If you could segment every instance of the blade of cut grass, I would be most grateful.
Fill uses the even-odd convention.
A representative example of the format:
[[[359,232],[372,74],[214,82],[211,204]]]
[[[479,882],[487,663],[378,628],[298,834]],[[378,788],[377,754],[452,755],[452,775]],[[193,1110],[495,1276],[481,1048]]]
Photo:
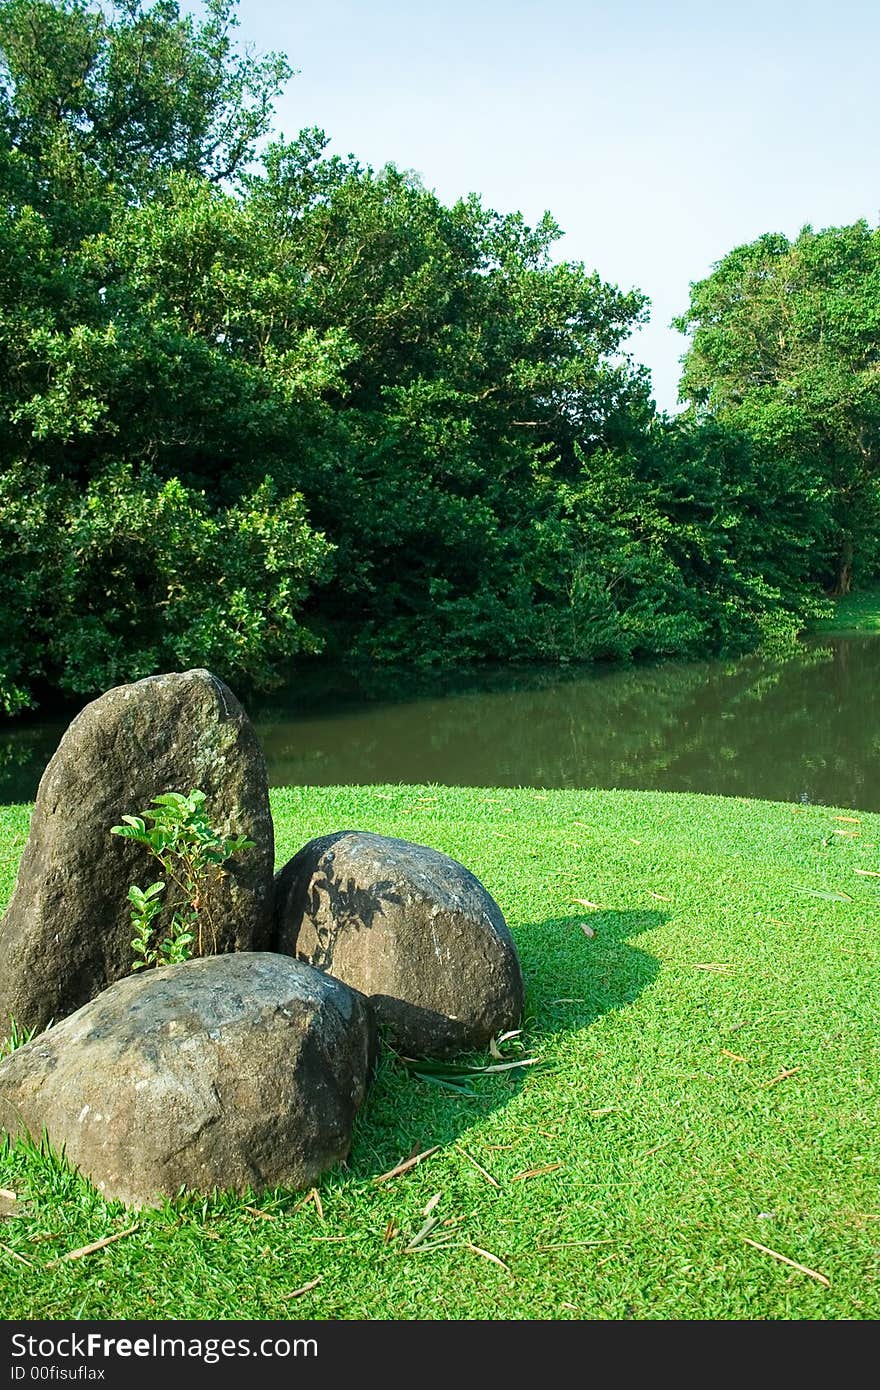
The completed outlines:
[[[34,1268],[34,1263],[6,1244],[0,1241],[0,1248],[13,1257],[13,1258],[29,1267]]]
[[[488,1171],[461,1146],[456,1144],[455,1147],[458,1152],[462,1154],[485,1179],[498,1190],[502,1186]]]
[[[513,1176],[511,1181],[516,1181],[525,1180],[542,1175],[546,1174],[564,1167],[564,1163],[561,1161],[525,1170]]]
[[[472,1088],[441,1076],[424,1073],[416,1071],[412,1071],[410,1076],[421,1081],[471,1097],[476,1097],[477,1093]]]
[[[440,1146],[436,1145],[400,1163],[387,1172],[373,1179],[374,1184],[380,1184],[393,1179],[409,1171],[425,1159],[438,1151]]]
[[[850,902],[854,901],[850,895],[840,891],[815,889],[807,887],[795,886],[793,891],[812,896],[828,901]]]
[[[677,1142],[681,1142],[682,1136],[673,1136],[673,1137],[663,1140],[654,1145],[641,1156],[645,1159],[665,1148]]]
[[[830,1289],[830,1280],[822,1274],[784,1255],[749,1238],[743,1237],[745,1242],[759,1251],[783,1263],[797,1271],[818,1281]]]
[[[300,1297],[315,1288],[322,1282],[323,1276],[319,1275],[314,1279],[297,1289],[285,1295],[282,1295],[280,1301],[288,1301]]]
[[[447,1079],[492,1073],[536,1065],[542,1060],[537,1057],[525,1058],[517,1060],[481,1065],[423,1060],[403,1057],[401,1059],[411,1074],[424,1078],[428,1076]]]
[[[297,1211],[311,1202],[315,1207],[319,1220],[324,1221],[324,1211],[320,1195],[316,1187],[312,1187],[309,1191],[297,1204],[293,1211]]]
[[[89,1255],[139,1231],[139,1225],[135,1225],[125,1230],[114,1234],[68,1252],[47,1262],[44,1268],[49,1269],[61,1263],[79,1259]]]
[[[429,1216],[421,1228],[404,1249],[406,1254],[419,1248],[425,1242],[427,1238],[436,1228],[439,1224],[439,1218],[435,1216]]]
[[[615,1238],[606,1238],[602,1239],[588,1239],[571,1241],[559,1242],[543,1245],[538,1245],[534,1248],[536,1252],[544,1252],[562,1249],[581,1247],[593,1247],[617,1243]]]
[[[482,1248],[466,1242],[464,1248],[492,1262],[502,1268],[508,1273],[511,1273],[510,1267],[498,1256]]]
[[[520,1060],[493,1064],[475,1070],[482,1073],[495,1073],[523,1067],[527,1067],[541,1064],[541,1058],[534,1057]]]
[[[490,1041],[489,1048],[490,1055],[497,1060],[504,1060],[504,1055],[500,1049],[503,1044],[514,1039],[522,1034],[522,1029],[510,1030],[501,1034],[497,1038],[493,1037]]]
[[[762,1083],[762,1088],[772,1086],[796,1074],[800,1070],[800,1066],[789,1069],[784,1069],[776,1076],[769,1080]]]

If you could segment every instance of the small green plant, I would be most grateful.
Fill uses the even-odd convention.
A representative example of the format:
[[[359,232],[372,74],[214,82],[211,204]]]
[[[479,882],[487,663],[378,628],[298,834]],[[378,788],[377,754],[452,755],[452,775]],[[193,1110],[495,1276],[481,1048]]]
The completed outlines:
[[[210,925],[206,907],[207,889],[231,857],[255,846],[246,836],[225,837],[212,827],[207,818],[205,793],[195,788],[186,795],[172,791],[152,798],[151,808],[138,815],[123,815],[123,824],[111,827],[111,833],[143,844],[164,868],[166,878],[150,884],[145,890],[133,884],[128,891],[134,935],[131,943],[135,956],[132,971],[152,966],[175,964],[191,958],[194,942],[199,955],[203,954],[205,922]],[[173,913],[168,931],[162,937],[156,938],[167,880],[173,883],[181,900]]]

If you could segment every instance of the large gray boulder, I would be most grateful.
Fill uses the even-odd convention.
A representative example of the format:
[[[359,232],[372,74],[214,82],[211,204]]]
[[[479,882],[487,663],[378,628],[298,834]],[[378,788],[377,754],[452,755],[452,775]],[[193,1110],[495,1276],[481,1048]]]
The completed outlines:
[[[274,947],[326,971],[369,997],[395,1045],[414,1055],[443,1057],[484,1046],[498,1033],[518,1026],[523,1008],[523,981],[516,949],[498,905],[475,876],[459,863],[434,849],[363,831],[344,831],[310,841],[276,877]]]
[[[348,1153],[354,1117],[365,1095],[373,1052],[374,1021],[367,1003],[344,985],[302,963],[272,953],[243,953],[192,960],[124,979],[0,1063],[0,1126],[13,1137],[26,1132],[39,1140],[43,1132],[105,1196],[135,1206],[150,1205],[185,1188],[197,1192],[307,1186]]]
[[[219,952],[262,949],[270,943],[274,843],[265,762],[253,727],[232,692],[205,669],[160,675],[112,689],[89,705],[72,721],[42,778],[13,896],[0,926],[0,1039],[9,1032],[11,1015],[19,1029],[41,1029],[61,1019],[132,970],[129,885],[144,886],[165,875],[144,847],[108,833],[124,814],[140,814],[158,793],[205,791],[209,820],[224,834],[246,834],[257,846],[235,857],[211,890],[201,916],[211,924],[211,938],[204,949]]]

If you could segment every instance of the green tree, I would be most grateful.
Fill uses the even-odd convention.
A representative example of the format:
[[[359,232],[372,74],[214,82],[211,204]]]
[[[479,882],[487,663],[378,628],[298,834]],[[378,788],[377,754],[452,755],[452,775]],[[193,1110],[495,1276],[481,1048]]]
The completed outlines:
[[[252,159],[258,143],[270,128],[273,104],[293,70],[278,53],[257,57],[235,46],[236,0],[205,0],[203,21],[180,13],[176,0],[156,0],[149,8],[140,0],[112,0],[103,6],[84,0],[0,0],[0,123],[32,202],[50,217],[79,230],[91,220],[99,223],[110,196],[136,202],[152,195],[171,171],[202,176],[215,183],[236,179]]]
[[[744,429],[762,449],[770,473],[767,494],[771,501],[782,469],[815,505],[816,523],[813,539],[819,565],[813,575],[839,594],[849,591],[855,562],[868,577],[876,563],[880,518],[880,232],[863,222],[816,232],[807,226],[793,242],[780,235],[767,235],[726,255],[707,279],[692,286],[690,307],[676,325],[692,335],[681,384],[681,395],[698,418],[710,416]]]
[[[279,283],[271,248],[229,188],[229,178],[243,169],[267,120],[269,99],[287,65],[236,57],[231,44],[232,6],[217,0],[200,27],[169,3],[116,5],[112,17],[74,0],[7,0],[0,4],[0,48],[5,66],[0,109],[0,397],[0,531],[5,542],[0,592],[8,618],[0,642],[0,708],[13,713],[47,684],[78,695],[179,664],[206,664],[245,685],[269,685],[294,654],[317,645],[301,614],[310,587],[325,576],[332,547],[310,523],[288,467],[293,445],[328,382],[336,379],[344,344],[270,329],[289,312],[291,285]]]
[[[241,686],[266,688],[290,676],[294,660],[327,644],[333,655],[434,666],[488,659],[569,660],[734,650],[803,620],[817,553],[829,555],[834,525],[871,531],[875,436],[864,286],[875,234],[852,232],[853,254],[835,246],[813,258],[840,293],[831,317],[821,293],[782,295],[798,323],[787,377],[756,377],[750,351],[776,333],[772,265],[794,253],[770,239],[753,269],[715,278],[694,289],[694,343],[685,380],[694,403],[685,422],[667,423],[654,413],[646,372],[627,353],[627,336],[648,314],[644,295],[608,284],[581,264],[553,260],[560,231],[549,213],[534,227],[471,196],[448,207],[412,174],[328,155],[326,136],[312,128],[259,148],[289,64],[238,52],[233,0],[209,0],[202,21],[180,13],[174,0],[0,0],[0,537],[5,560],[0,575],[0,711],[17,712],[48,688],[79,695],[172,666],[206,664]],[[854,347],[835,377],[830,340],[866,337],[857,391],[853,384]],[[808,316],[824,313],[817,349]]]
[[[406,659],[441,663],[528,653],[534,583],[531,527],[535,516],[555,504],[556,473],[575,467],[575,443],[590,452],[634,436],[650,413],[645,377],[622,352],[627,333],[645,315],[645,298],[637,292],[623,293],[577,264],[553,264],[550,253],[561,232],[549,215],[531,229],[519,214],[498,215],[474,196],[447,207],[415,177],[389,166],[379,171],[326,156],[323,134],[307,130],[295,141],[270,148],[264,170],[247,181],[247,202],[288,264],[281,276],[301,287],[300,322],[310,333],[344,332],[351,354],[329,399],[335,411],[321,442],[302,458],[301,484],[314,520],[339,546],[335,580],[319,603],[343,643],[373,661]]]

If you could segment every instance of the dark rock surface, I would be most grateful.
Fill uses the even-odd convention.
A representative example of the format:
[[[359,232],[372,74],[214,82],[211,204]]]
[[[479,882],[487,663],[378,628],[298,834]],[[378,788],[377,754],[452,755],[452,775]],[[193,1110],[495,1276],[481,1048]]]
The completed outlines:
[[[290,958],[261,951],[198,959],[124,979],[0,1063],[0,1126],[12,1135],[26,1131],[39,1140],[45,1128],[52,1143],[107,1196],[137,1206],[150,1204],[185,1187],[196,1192],[308,1186],[349,1151],[353,1119],[365,1095],[374,1046],[374,1020],[365,1000],[329,976]]]
[[[72,721],[42,778],[13,896],[0,927],[0,1038],[8,1034],[11,1015],[19,1029],[40,1028],[61,1019],[132,970],[129,885],[145,886],[163,875],[145,848],[108,833],[124,814],[141,814],[156,794],[203,789],[210,823],[225,834],[246,834],[257,846],[234,859],[209,894],[205,915],[212,928],[209,951],[260,950],[270,943],[274,843],[265,764],[253,727],[232,692],[205,669],[156,676],[112,689],[90,704]]]
[[[516,949],[498,905],[472,873],[448,856],[430,848],[367,832],[345,831],[310,841],[276,877],[274,946],[333,975],[369,997],[396,1046],[413,1055],[442,1057],[485,1046],[495,1034],[518,1026],[523,1009],[523,981]]]

